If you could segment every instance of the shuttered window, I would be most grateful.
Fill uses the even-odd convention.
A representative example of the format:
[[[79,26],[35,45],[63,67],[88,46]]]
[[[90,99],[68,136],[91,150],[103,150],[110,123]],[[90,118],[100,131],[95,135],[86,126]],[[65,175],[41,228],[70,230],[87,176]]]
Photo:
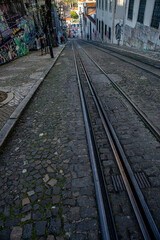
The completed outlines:
[[[155,3],[152,17],[151,26],[152,27],[156,28],[157,30],[159,28],[160,18],[160,0],[156,0]]]
[[[102,10],[104,10],[104,0],[102,0]]]
[[[128,14],[128,19],[132,20],[133,16],[133,10],[134,4],[134,0],[129,0]]]
[[[141,23],[143,23],[144,19],[144,16],[146,4],[146,0],[140,0],[139,10],[138,15],[137,21]]]
[[[105,0],[105,10],[109,9],[108,8],[108,0]]]

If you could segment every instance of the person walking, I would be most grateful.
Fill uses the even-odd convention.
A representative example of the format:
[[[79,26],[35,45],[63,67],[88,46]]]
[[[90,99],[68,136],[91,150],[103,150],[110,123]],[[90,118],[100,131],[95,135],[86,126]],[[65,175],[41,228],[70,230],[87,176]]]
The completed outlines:
[[[44,34],[41,34],[39,39],[41,47],[41,55],[43,55],[43,51],[45,47],[44,36]]]

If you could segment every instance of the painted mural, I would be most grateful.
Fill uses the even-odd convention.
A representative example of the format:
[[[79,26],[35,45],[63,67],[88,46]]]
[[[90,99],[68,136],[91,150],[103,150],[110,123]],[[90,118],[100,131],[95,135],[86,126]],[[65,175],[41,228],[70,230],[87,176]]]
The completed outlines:
[[[1,10],[0,11],[0,61],[0,65],[13,60],[19,57],[27,54],[29,50],[29,45],[32,40],[34,42],[36,32],[35,28],[35,25],[32,17],[26,16],[25,16],[18,19],[16,15],[16,20],[14,25],[9,27],[5,18]]]

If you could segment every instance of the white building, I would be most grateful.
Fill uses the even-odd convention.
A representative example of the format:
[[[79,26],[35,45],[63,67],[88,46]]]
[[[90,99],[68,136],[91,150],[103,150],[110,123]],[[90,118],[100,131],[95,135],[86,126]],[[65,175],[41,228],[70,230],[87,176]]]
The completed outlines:
[[[96,40],[97,33],[96,30],[96,9],[87,14],[85,15],[84,13],[83,17],[84,21],[83,19],[83,39],[94,40]]]
[[[88,30],[86,30],[86,25],[88,25],[89,18],[91,18],[89,19],[93,18],[95,18],[91,20],[91,27],[92,31],[94,31],[93,29],[97,30],[96,29],[95,24],[96,14],[95,10],[93,14],[93,16],[91,13],[90,17],[86,19],[86,17],[84,16],[86,16],[91,12],[96,9],[95,6],[96,8],[96,0],[82,0],[78,1],[78,11],[80,27],[80,38],[87,38]]]
[[[141,48],[144,49],[160,49],[160,29],[159,25],[160,21],[160,0],[97,0],[97,7],[96,5],[97,13],[97,18],[96,22],[97,26],[97,40],[118,44]]]

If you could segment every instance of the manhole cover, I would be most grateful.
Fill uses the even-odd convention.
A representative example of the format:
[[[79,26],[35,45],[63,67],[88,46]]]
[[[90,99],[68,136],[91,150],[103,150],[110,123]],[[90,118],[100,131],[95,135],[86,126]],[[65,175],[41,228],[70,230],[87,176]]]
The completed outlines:
[[[8,94],[2,91],[0,91],[0,102],[3,102],[6,98],[7,100]]]

